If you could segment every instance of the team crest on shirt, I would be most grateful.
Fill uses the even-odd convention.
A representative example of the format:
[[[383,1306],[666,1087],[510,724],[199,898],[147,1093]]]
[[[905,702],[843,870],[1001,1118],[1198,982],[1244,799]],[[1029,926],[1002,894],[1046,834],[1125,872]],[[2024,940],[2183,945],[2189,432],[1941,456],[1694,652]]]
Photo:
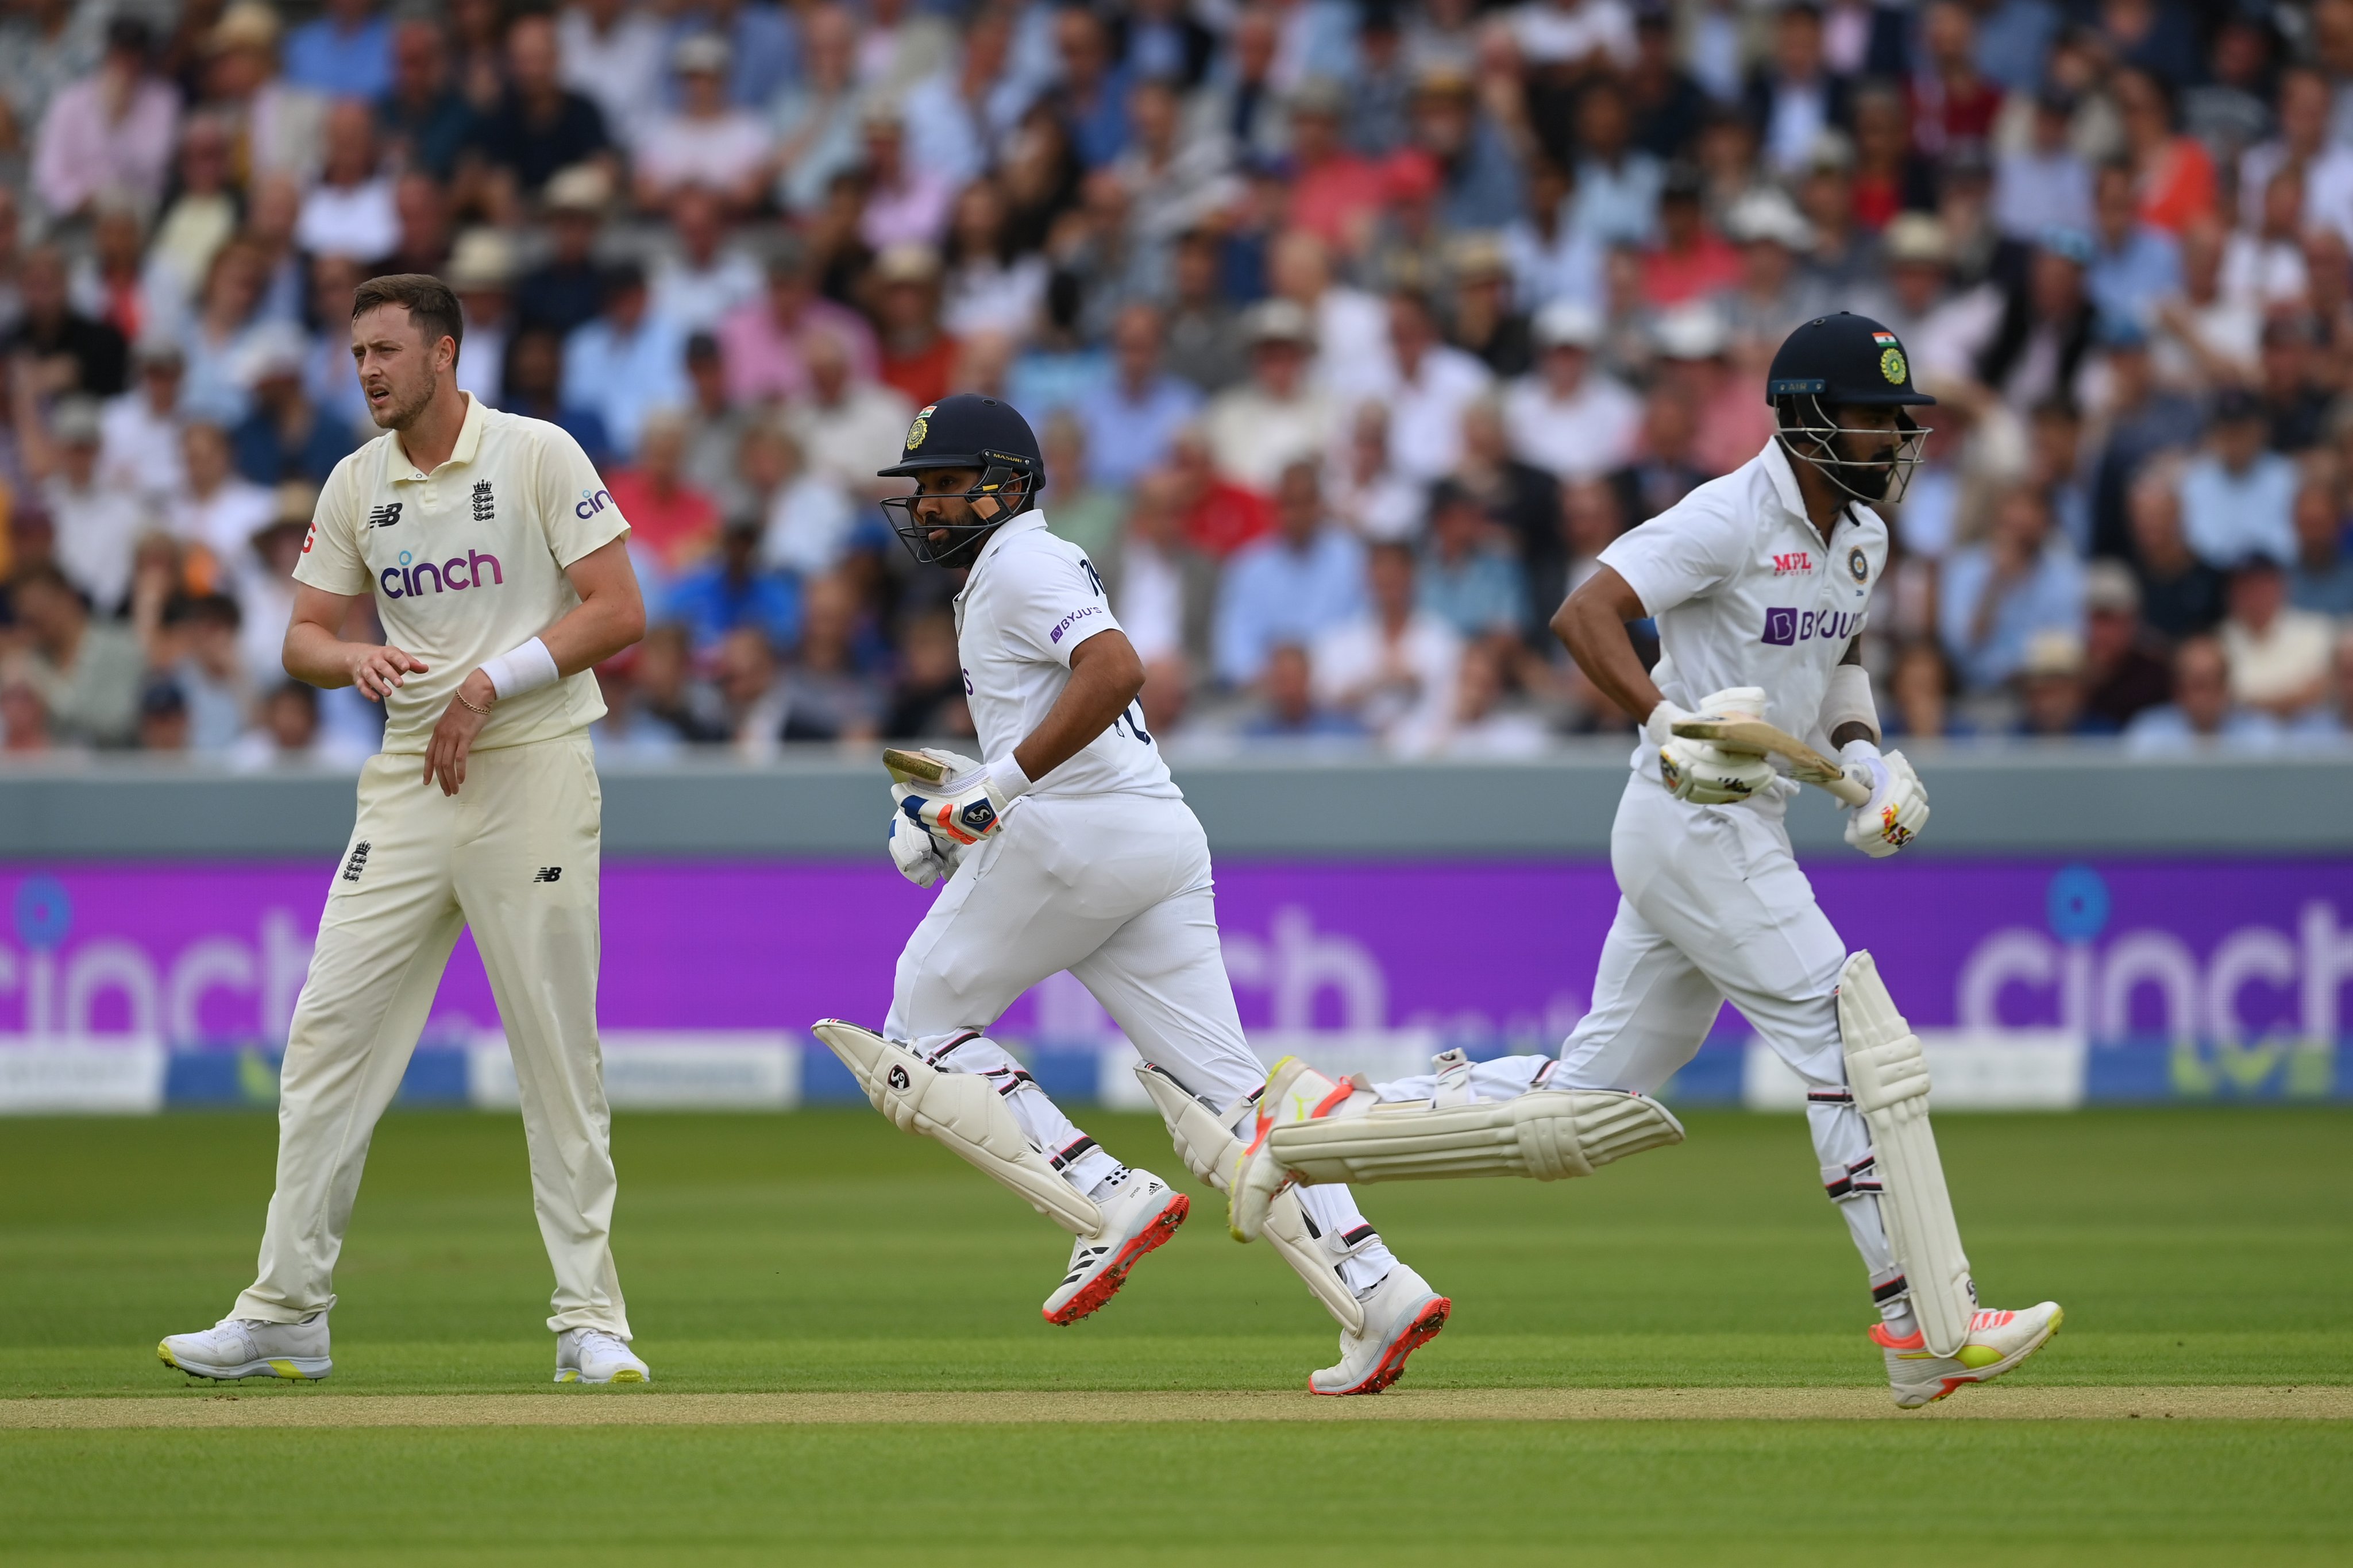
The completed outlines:
[[[1865,552],[1860,547],[1851,548],[1847,563],[1851,576],[1858,585],[1866,584],[1869,574],[1869,563]]]

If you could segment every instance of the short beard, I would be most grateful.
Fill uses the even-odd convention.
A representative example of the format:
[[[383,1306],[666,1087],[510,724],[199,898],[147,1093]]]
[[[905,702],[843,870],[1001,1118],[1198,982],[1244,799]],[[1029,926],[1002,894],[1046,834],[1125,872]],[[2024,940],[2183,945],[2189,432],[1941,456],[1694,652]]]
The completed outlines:
[[[406,403],[389,400],[380,408],[371,405],[371,417],[379,428],[398,431],[406,430],[432,401],[438,389],[438,375],[428,374],[424,384],[415,398]]]

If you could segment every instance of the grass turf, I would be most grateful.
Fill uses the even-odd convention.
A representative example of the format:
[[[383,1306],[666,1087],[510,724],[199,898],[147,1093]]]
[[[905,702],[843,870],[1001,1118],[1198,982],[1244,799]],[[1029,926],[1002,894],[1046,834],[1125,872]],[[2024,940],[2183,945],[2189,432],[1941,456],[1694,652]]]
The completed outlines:
[[[1466,1546],[1498,1563],[1589,1547],[1619,1561],[1777,1560],[1936,1534],[1923,1559],[1990,1552],[2006,1561],[2317,1560],[2353,1550],[2352,1431],[2315,1423],[1725,1424],[1283,1426],[0,1432],[0,1531],[13,1559],[321,1552],[338,1560],[766,1555],[791,1545],[824,1560],[1008,1559],[1109,1527],[1141,1562],[1223,1555],[1248,1538],[1306,1561],[1409,1558]],[[636,1332],[663,1389],[1293,1388],[1332,1352],[1330,1325],[1272,1258],[1224,1238],[1221,1203],[1197,1186],[1195,1220],[1094,1320],[1056,1331],[1036,1316],[1068,1242],[948,1156],[859,1110],[775,1118],[623,1116],[615,1129],[623,1187],[617,1246]],[[1455,1184],[1371,1189],[1366,1205],[1393,1244],[1458,1302],[1454,1325],[1412,1362],[1408,1386],[1873,1384],[1860,1273],[1795,1118],[1692,1116],[1692,1140],[1576,1184]],[[1994,1304],[2063,1300],[2069,1328],[2018,1381],[2091,1384],[2353,1383],[2353,1119],[2330,1110],[2200,1110],[1946,1119],[1939,1131],[1978,1277]],[[0,1301],[14,1332],[0,1394],[201,1396],[152,1360],[156,1337],[212,1321],[248,1276],[274,1156],[268,1117],[0,1122]],[[332,1382],[257,1398],[454,1390],[630,1398],[551,1387],[545,1268],[529,1207],[520,1124],[509,1117],[404,1113],[382,1127],[339,1274]],[[1102,1115],[1088,1123],[1112,1148],[1175,1172],[1155,1123]]]

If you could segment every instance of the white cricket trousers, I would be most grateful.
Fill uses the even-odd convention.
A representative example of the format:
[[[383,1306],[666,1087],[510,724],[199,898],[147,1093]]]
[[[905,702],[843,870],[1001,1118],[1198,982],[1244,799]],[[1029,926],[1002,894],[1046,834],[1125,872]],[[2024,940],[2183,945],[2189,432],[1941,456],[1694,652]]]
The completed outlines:
[[[1647,773],[1631,774],[1613,822],[1610,859],[1621,896],[1599,962],[1591,1006],[1554,1058],[1516,1056],[1477,1065],[1471,1079],[1482,1097],[1504,1100],[1535,1087],[1654,1091],[1695,1055],[1726,998],[1809,1087],[1808,1115],[1826,1191],[1845,1217],[1883,1313],[1900,1313],[1901,1282],[1879,1214],[1875,1170],[1867,1124],[1849,1097],[1834,995],[1848,949],[1819,906],[1793,855],[1783,817],[1772,803],[1705,806],[1677,800]],[[1427,1098],[1434,1079],[1425,1076],[1377,1086],[1385,1100]]]
[[[1118,1166],[1067,1118],[986,1032],[1018,996],[1045,978],[1066,970],[1088,988],[1141,1054],[1222,1112],[1233,1112],[1265,1082],[1265,1068],[1246,1042],[1220,951],[1208,840],[1182,800],[1128,794],[1029,796],[1008,812],[999,830],[967,854],[907,943],[897,965],[892,1005],[883,1032],[941,1068],[991,1077],[1025,1129],[1082,1194]],[[1302,1201],[1319,1231],[1346,1237],[1369,1228],[1345,1185],[1301,1189]],[[1376,1241],[1347,1264],[1352,1284],[1378,1280],[1388,1257]]]
[[[255,1283],[238,1299],[233,1316],[292,1323],[335,1302],[331,1282],[375,1126],[398,1089],[459,931],[470,926],[495,997],[516,1072],[537,1216],[555,1276],[550,1329],[594,1328],[630,1337],[608,1237],[616,1190],[596,1014],[599,953],[600,790],[588,736],[581,734],[474,752],[456,798],[422,781],[421,755],[377,755],[363,769],[353,837],[332,882],[310,970],[296,1006],[281,1071],[278,1172]]]

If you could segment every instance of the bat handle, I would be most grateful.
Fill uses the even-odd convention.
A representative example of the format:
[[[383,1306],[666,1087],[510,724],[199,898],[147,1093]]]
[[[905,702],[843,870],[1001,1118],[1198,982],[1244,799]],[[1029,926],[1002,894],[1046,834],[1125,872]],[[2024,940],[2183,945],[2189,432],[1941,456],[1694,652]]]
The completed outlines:
[[[1820,786],[1849,806],[1860,807],[1869,801],[1873,793],[1870,786],[1841,772],[1833,777],[1820,781]]]

